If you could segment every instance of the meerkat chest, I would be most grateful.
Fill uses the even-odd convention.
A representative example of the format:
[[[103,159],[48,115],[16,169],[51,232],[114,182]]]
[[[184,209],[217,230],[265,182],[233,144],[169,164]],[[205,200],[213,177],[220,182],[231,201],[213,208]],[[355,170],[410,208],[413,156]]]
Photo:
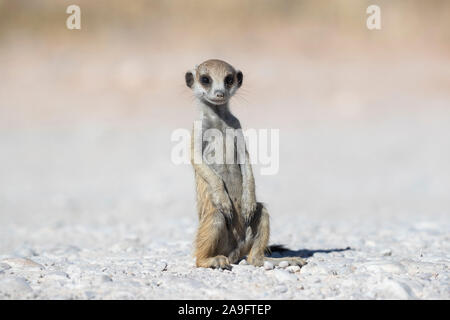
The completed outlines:
[[[220,121],[206,121],[203,126],[204,130],[203,141],[203,158],[216,174],[221,177],[227,188],[229,194],[234,202],[240,202],[242,191],[242,179],[241,164],[245,159],[245,141],[241,130]]]
[[[222,121],[207,121],[203,126],[203,157],[209,164],[214,165],[228,171],[236,169],[241,169],[239,165],[245,163],[245,139],[241,129],[229,125]]]

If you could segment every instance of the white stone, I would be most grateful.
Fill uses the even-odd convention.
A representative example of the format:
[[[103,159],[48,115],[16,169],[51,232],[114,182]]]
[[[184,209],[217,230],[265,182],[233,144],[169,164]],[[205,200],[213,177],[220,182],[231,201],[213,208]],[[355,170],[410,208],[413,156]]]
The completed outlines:
[[[279,267],[281,268],[285,268],[289,266],[289,262],[287,261],[282,261],[279,263]]]
[[[7,264],[13,268],[25,269],[30,270],[42,270],[46,269],[42,265],[37,263],[30,259],[26,258],[7,258],[2,261],[2,262]]]
[[[248,261],[247,263],[246,259],[242,259],[239,263],[239,265],[248,265]]]
[[[292,273],[299,272],[301,270],[300,266],[290,266],[286,268],[286,270]]]
[[[288,291],[288,289],[286,285],[279,285],[275,287],[274,290],[277,293],[284,293]]]
[[[328,274],[328,269],[324,266],[323,265],[311,262],[302,267],[302,273],[307,274]]]
[[[167,262],[163,261],[161,261],[158,265],[158,269],[161,271],[166,271],[168,266]]]
[[[264,264],[264,269],[266,270],[270,270],[274,269],[274,265],[270,262],[269,261],[265,261]]]
[[[46,279],[59,280],[65,280],[69,279],[69,275],[67,273],[60,271],[54,271],[47,273],[45,276]]]
[[[283,282],[287,282],[296,281],[298,280],[296,275],[293,274],[288,272],[288,271],[280,269],[275,269],[273,272],[273,274],[278,281]]]

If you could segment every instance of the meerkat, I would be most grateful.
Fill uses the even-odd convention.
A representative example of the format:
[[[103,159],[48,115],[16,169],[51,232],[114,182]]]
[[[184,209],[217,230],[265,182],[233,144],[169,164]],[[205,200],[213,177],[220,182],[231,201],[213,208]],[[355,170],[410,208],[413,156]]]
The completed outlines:
[[[247,148],[244,141],[244,163],[208,163],[205,159],[210,148],[210,141],[201,141],[201,161],[195,161],[195,141],[193,128],[191,142],[191,162],[194,168],[195,176],[199,225],[195,241],[195,255],[197,267],[230,269],[232,265],[247,256],[247,262],[255,266],[262,266],[265,260],[277,265],[282,261],[287,261],[291,265],[303,266],[306,262],[299,257],[272,258],[264,256],[268,249],[268,245],[270,232],[269,215],[264,205],[256,200],[254,178]],[[240,122],[230,111],[229,104],[230,99],[243,84],[243,73],[224,61],[214,59],[205,61],[185,74],[186,85],[193,90],[196,101],[199,107],[202,132],[211,129],[219,130],[225,136],[227,130],[242,130]],[[234,141],[234,150],[238,149]]]

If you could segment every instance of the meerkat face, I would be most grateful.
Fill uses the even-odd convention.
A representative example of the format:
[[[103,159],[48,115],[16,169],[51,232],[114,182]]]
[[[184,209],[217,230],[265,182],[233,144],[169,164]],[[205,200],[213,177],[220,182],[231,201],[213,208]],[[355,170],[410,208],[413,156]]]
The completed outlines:
[[[185,79],[186,85],[193,90],[196,97],[202,101],[215,105],[225,105],[241,86],[243,81],[243,75],[241,71],[235,70],[232,66],[225,62],[220,60],[208,60],[197,66],[194,70],[186,72]]]

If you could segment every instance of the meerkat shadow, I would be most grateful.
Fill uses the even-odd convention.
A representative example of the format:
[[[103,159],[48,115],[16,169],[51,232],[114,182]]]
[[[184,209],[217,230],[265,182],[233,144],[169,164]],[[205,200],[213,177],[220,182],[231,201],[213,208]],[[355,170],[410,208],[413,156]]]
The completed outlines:
[[[350,247],[342,248],[325,249],[321,249],[313,250],[303,249],[293,250],[282,245],[271,245],[265,255],[268,257],[278,258],[293,257],[308,258],[312,256],[317,253],[324,253],[341,252],[350,250],[354,250]]]

